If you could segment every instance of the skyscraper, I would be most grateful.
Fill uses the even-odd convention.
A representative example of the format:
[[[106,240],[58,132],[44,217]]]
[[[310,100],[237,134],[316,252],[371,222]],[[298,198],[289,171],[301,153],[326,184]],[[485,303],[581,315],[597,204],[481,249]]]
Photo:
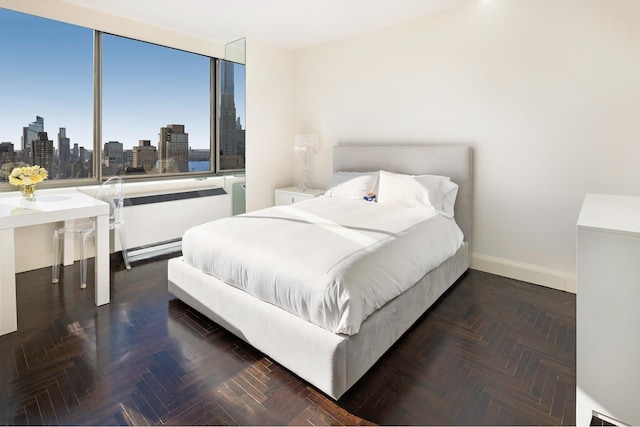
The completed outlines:
[[[123,144],[117,141],[110,141],[104,144],[103,153],[103,164],[102,171],[105,176],[122,174],[124,171],[124,151]]]
[[[133,148],[133,168],[143,168],[147,174],[153,172],[155,169],[157,152],[156,147],[151,145],[151,140],[139,140],[139,145]]]
[[[14,144],[10,142],[0,142],[0,168],[4,172],[9,173],[13,167],[16,160],[16,154],[14,150]],[[3,175],[0,175],[0,180],[3,180]],[[5,167],[4,165],[8,165]]]
[[[234,68],[239,65],[226,61],[221,61],[221,88],[220,121],[220,155],[221,169],[239,169],[244,168],[245,146],[245,139],[244,130],[242,130],[240,121],[236,111],[235,100]]]
[[[158,149],[158,173],[188,172],[188,133],[185,133],[184,125],[172,124],[160,129]]]
[[[72,161],[71,166],[71,176],[77,178],[87,178],[93,175],[92,171],[93,167],[93,157],[92,152],[87,150],[83,147],[78,147],[78,144],[74,144],[74,152],[78,153],[73,155],[75,160]]]
[[[58,139],[59,170],[63,178],[64,177],[68,177],[70,174],[71,153],[70,148],[70,139],[66,135],[66,128],[59,128]]]
[[[28,125],[27,127],[23,127],[22,145],[22,149],[28,155],[30,154],[32,147],[32,141],[38,138],[38,133],[44,131],[44,121],[43,117],[36,116],[36,120]]]
[[[47,132],[42,131],[37,133],[37,138],[31,141],[32,165],[38,165],[45,168],[48,171],[53,171],[54,155],[54,146],[53,141],[48,139]]]
[[[72,157],[71,159],[73,163],[75,163],[79,161],[79,147],[77,143],[74,143],[72,153],[71,152]]]

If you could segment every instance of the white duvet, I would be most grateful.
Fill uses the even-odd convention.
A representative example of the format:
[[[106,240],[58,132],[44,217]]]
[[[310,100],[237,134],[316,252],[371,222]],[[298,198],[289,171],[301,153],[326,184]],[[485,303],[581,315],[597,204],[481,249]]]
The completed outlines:
[[[462,243],[463,235],[454,220],[438,214],[430,208],[411,208],[322,196],[290,206],[279,206],[219,220],[191,228],[183,235],[182,248],[185,261],[206,273],[332,332],[353,335],[359,331],[361,323],[377,309],[409,288],[431,270],[456,253]]]

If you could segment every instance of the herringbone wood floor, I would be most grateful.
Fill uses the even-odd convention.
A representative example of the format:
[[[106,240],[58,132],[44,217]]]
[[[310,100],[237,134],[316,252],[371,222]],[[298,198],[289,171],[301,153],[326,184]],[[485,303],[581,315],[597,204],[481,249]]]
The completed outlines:
[[[167,293],[166,258],[135,265],[129,272],[112,261],[111,304],[96,308],[93,304],[93,286],[79,290],[78,264],[63,270],[59,287],[49,284],[49,268],[17,274],[19,332],[0,337],[0,424],[183,425],[219,424],[268,425],[344,424],[497,425],[511,424],[532,425],[575,424],[575,295],[471,270],[337,403]]]

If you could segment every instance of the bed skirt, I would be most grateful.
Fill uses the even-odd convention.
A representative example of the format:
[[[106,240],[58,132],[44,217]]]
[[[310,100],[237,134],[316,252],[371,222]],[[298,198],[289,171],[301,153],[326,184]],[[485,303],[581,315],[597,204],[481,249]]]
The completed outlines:
[[[455,255],[427,274],[415,285],[369,316],[362,325],[359,333],[351,336],[332,333],[297,317],[273,305],[260,301],[249,294],[200,271],[188,264],[180,257],[168,261],[168,288],[170,293],[200,312],[336,400],[363,376],[375,363],[448,288],[470,267],[469,245],[465,242]]]

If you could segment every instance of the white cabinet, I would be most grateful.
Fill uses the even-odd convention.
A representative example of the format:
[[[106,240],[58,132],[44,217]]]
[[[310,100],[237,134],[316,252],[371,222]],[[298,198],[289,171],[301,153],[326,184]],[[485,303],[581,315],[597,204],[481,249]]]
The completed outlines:
[[[325,190],[322,189],[308,188],[304,191],[299,187],[289,187],[285,188],[275,189],[275,205],[287,205],[319,196],[319,195],[324,194]]]
[[[617,424],[640,425],[640,297],[640,197],[598,194],[586,194],[577,225],[576,368],[576,425],[589,425],[593,411],[602,418]]]

